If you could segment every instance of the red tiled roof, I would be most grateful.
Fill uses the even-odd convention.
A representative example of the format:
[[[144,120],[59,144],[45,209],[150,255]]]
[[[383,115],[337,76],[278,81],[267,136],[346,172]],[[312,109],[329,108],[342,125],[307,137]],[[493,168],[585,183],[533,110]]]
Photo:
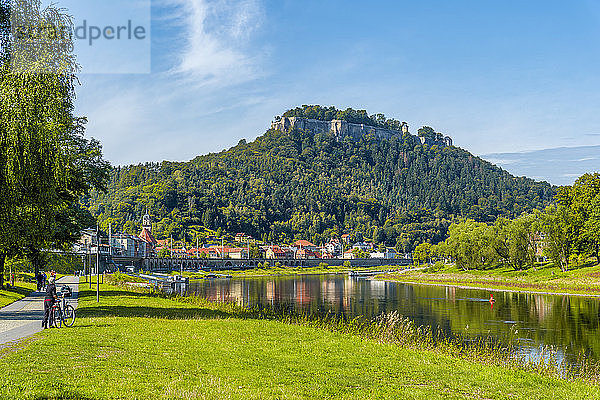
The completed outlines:
[[[306,240],[296,240],[298,241],[294,242],[294,245],[298,246],[307,247],[316,247],[314,244]]]
[[[197,253],[201,253],[210,254],[211,252],[215,253],[217,252],[216,249],[212,248],[192,248],[187,251],[189,255],[194,255]]]
[[[278,246],[270,246],[269,249],[270,249],[274,252],[272,253],[281,254],[285,254],[285,251],[283,250]]]

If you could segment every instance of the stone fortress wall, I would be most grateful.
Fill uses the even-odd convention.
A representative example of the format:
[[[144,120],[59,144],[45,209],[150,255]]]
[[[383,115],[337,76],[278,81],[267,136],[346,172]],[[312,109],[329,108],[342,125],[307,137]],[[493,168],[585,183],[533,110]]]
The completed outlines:
[[[348,136],[357,141],[367,135],[371,134],[377,139],[389,139],[394,136],[406,134],[410,133],[408,125],[404,123],[401,131],[371,126],[363,124],[356,124],[341,120],[324,121],[297,117],[282,117],[280,120],[273,122],[271,128],[274,130],[285,132],[295,129],[309,131],[315,133],[319,133],[332,132],[338,141]],[[422,144],[446,146],[452,146],[453,144],[451,137],[445,137],[441,140],[435,140],[423,137],[419,137]]]

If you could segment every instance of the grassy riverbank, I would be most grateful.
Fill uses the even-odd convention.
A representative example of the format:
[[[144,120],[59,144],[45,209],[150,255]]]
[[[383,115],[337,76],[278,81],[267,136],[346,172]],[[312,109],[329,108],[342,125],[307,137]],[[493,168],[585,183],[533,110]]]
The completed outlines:
[[[585,295],[600,296],[600,265],[589,264],[564,272],[550,263],[525,270],[519,271],[506,267],[483,270],[462,271],[453,266],[447,267],[440,271],[431,272],[415,271],[399,274],[387,274],[378,276],[377,279],[391,280],[410,283],[418,283],[448,285],[483,288],[497,290],[505,290]]]
[[[15,282],[15,287],[0,289],[0,308],[4,307],[10,304],[23,298],[35,290],[36,286],[32,283],[19,282]]]
[[[67,398],[76,399],[160,399],[231,398],[235,399],[394,398],[430,399],[437,398],[582,398],[600,398],[599,386],[580,380],[564,380],[542,373],[450,356],[441,351],[416,349],[410,346],[378,342],[353,333],[316,327],[307,322],[286,323],[275,320],[255,318],[252,313],[233,305],[215,305],[196,300],[176,301],[103,284],[101,303],[95,303],[94,292],[82,288],[78,321],[74,328],[48,330],[15,348],[0,354],[0,398],[13,399]]]

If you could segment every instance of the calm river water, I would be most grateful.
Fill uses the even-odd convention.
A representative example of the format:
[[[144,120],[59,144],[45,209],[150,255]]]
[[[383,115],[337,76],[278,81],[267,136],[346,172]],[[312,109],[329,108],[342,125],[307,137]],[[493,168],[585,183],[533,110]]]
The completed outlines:
[[[435,329],[439,327],[447,335],[460,334],[469,338],[491,336],[503,341],[516,337],[524,354],[537,355],[543,346],[553,346],[559,358],[569,362],[574,362],[578,353],[583,352],[591,359],[600,361],[600,299],[570,296],[527,294],[508,292],[494,292],[495,304],[488,302],[491,291],[445,287],[415,285],[349,277],[345,275],[312,275],[295,277],[268,277],[237,279],[215,279],[191,281],[187,289],[188,295],[197,295],[213,301],[232,302],[247,306],[281,306],[294,307],[297,311],[342,313],[350,317],[361,316],[372,318],[382,313],[396,311],[420,325],[428,325]]]

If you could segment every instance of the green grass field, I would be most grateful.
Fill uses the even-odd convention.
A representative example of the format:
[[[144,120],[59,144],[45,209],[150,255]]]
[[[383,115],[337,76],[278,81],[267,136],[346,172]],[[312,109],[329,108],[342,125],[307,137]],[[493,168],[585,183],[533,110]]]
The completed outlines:
[[[430,351],[421,351],[364,339],[356,336],[271,320],[243,318],[235,306],[209,305],[200,306],[129,291],[113,286],[103,285],[101,303],[95,303],[95,293],[82,287],[76,327],[48,330],[14,348],[0,352],[0,399],[349,399],[439,399],[456,398],[583,399],[600,398],[600,390],[597,385],[579,380],[564,380],[518,369],[476,363]]]
[[[10,304],[23,298],[36,289],[36,285],[32,283],[19,282],[15,282],[15,287],[10,289],[0,289],[0,308],[4,307]]]
[[[377,279],[393,280],[411,283],[426,283],[475,287],[503,290],[532,291],[554,293],[564,293],[600,296],[600,266],[590,263],[565,272],[550,264],[543,265],[521,271],[506,267],[501,267],[483,270],[476,270],[462,271],[453,266],[449,266],[440,271],[432,272],[415,271],[402,274],[393,274],[380,275]]]

